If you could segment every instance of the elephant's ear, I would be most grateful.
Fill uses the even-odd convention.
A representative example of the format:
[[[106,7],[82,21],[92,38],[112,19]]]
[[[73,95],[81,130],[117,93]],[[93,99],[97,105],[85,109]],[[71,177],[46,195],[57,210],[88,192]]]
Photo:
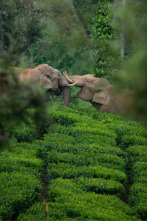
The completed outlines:
[[[92,102],[99,103],[103,105],[108,105],[109,101],[110,101],[110,97],[108,91],[106,90],[103,90],[96,92],[93,97]]]

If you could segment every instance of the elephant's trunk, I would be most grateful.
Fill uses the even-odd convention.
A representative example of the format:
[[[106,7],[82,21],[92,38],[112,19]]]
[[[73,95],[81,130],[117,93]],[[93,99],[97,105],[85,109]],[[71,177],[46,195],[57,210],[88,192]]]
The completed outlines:
[[[63,87],[63,89],[61,90],[63,90],[64,104],[65,106],[69,106],[70,99],[71,95],[71,88],[69,87]]]

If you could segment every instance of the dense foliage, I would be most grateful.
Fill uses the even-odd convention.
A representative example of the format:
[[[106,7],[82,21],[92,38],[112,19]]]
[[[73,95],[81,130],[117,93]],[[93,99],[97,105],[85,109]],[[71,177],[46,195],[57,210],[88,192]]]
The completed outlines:
[[[114,5],[112,4],[113,0],[105,0],[101,1],[98,1],[97,6],[96,16],[95,16],[93,25],[92,30],[92,37],[95,43],[94,54],[95,61],[94,66],[94,75],[98,77],[105,77],[111,81],[118,70],[118,65],[120,61],[119,50],[114,50],[114,40],[118,39],[118,37],[115,28],[114,30],[114,26],[112,23],[113,18],[114,20],[115,13],[113,9],[114,9]]]
[[[44,220],[46,215],[46,220],[86,220],[145,220],[147,212],[146,207],[146,178],[145,174],[146,166],[146,146],[147,142],[145,130],[141,124],[134,121],[128,120],[120,116],[111,114],[102,114],[91,108],[82,109],[76,105],[69,108],[58,106],[50,111],[50,116],[55,124],[50,128],[50,132],[45,134],[43,140],[36,140],[35,124],[32,122],[31,127],[26,124],[21,124],[21,130],[15,129],[11,141],[11,145],[13,145],[13,152],[4,151],[0,153],[1,171],[0,176],[2,180],[0,188],[2,192],[0,199],[1,205],[0,215],[3,220],[9,219],[24,220]],[[50,126],[46,124],[46,131]]]
[[[99,0],[46,0],[42,1],[36,0],[0,0],[0,7],[0,144],[0,148],[5,147],[0,152],[0,220],[35,220],[101,220],[105,221],[110,220],[133,221],[146,220],[147,214],[147,185],[147,162],[147,135],[142,123],[130,120],[118,115],[99,113],[89,105],[79,103],[72,99],[70,108],[66,108],[56,103],[49,103],[47,111],[45,103],[46,96],[41,88],[34,84],[29,84],[20,81],[12,67],[33,67],[42,63],[46,63],[62,71],[66,71],[70,74],[77,74],[82,75],[92,73],[98,77],[105,77],[114,82],[120,82],[119,86],[135,88],[137,92],[136,109],[142,119],[146,120],[147,107],[146,98],[146,73],[147,69],[146,62],[146,36],[147,25],[145,0],[128,0],[125,8],[121,3],[127,1]]]
[[[1,42],[0,46],[2,50],[7,50],[11,44],[11,39],[16,41],[20,48],[20,53],[28,53],[29,49],[34,42],[38,42],[38,41],[41,36],[41,23],[40,18],[41,18],[40,14],[39,17],[36,9],[34,6],[34,2],[36,1],[23,1],[13,0],[9,1],[1,0],[0,7],[0,38]]]

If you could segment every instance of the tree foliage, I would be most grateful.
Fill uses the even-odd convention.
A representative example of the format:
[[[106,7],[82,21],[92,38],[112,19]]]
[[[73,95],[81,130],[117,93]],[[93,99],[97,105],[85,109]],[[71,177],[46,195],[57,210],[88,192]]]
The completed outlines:
[[[95,58],[94,69],[94,75],[97,77],[105,77],[112,81],[114,74],[117,70],[117,69],[119,62],[119,51],[114,49],[114,47],[112,51],[112,46],[114,39],[118,39],[117,34],[112,23],[114,15],[113,6],[113,1],[111,0],[104,0],[100,1],[98,0],[97,7],[96,16],[95,14],[94,20],[92,36],[95,41],[94,58]]]
[[[116,23],[117,30],[120,30],[120,24],[124,25],[124,30],[126,42],[126,56],[120,72],[119,71],[115,79],[120,82],[120,85],[124,85],[135,90],[137,94],[135,104],[136,112],[140,119],[147,121],[147,104],[146,102],[147,90],[146,86],[147,82],[147,62],[146,64],[147,55],[146,50],[147,52],[147,14],[146,1],[142,0],[141,1],[135,0],[136,1],[129,0],[126,5],[126,9],[118,8],[117,18]]]
[[[0,37],[1,41],[0,48],[4,50],[8,50],[8,49],[11,44],[11,39],[15,39],[19,45],[20,47],[20,53],[26,53],[30,50],[29,49],[33,43],[38,41],[38,40],[41,36],[41,17],[34,5],[34,1],[24,1],[12,0],[4,1],[6,0],[1,0],[0,5]]]

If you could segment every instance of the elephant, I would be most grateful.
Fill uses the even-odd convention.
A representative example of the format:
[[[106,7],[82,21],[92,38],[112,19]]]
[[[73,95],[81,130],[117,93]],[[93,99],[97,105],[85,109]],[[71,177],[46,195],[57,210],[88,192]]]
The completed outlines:
[[[110,84],[108,80],[104,78],[97,78],[90,74],[81,76],[77,75],[74,75],[69,77],[67,73],[65,71],[63,74],[65,78],[68,82],[72,84],[76,82],[75,86],[81,88],[81,90],[73,97],[82,99],[82,100],[90,102],[96,109],[102,112],[111,112],[115,114],[121,114],[125,115],[130,112],[133,111],[133,105],[135,93],[133,90],[125,89],[119,89],[115,86],[111,84]]]
[[[52,92],[56,95],[59,96],[63,91],[64,101],[64,105],[67,106],[69,105],[70,95],[71,97],[71,91],[70,87],[74,86],[77,83],[69,83],[61,74],[58,70],[46,64],[42,64],[40,65],[39,65],[35,68],[24,68],[26,69],[13,68],[13,72],[14,71],[17,73],[19,73],[19,79],[22,81],[30,81],[36,83],[38,83],[44,87],[48,92]]]

